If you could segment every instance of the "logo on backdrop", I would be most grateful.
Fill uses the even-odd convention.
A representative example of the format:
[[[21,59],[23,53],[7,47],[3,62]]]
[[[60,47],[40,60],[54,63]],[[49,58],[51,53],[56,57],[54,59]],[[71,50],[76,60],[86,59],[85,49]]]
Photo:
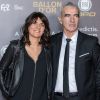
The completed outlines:
[[[96,16],[96,12],[94,12],[90,11],[92,7],[92,1],[90,0],[79,0],[78,2],[78,6],[81,12],[80,11],[80,16],[84,16],[95,17]]]
[[[17,4],[14,5],[14,10],[21,11],[23,11],[24,7]]]
[[[79,0],[78,3],[78,5],[81,11],[89,11],[91,9],[92,5],[92,4],[91,0]]]
[[[1,11],[5,12],[10,11],[10,4],[1,4],[0,7]]]
[[[23,8],[23,6],[17,4],[12,5],[12,7],[11,6],[10,4],[7,3],[6,4],[3,3],[3,4],[0,5],[0,8],[2,12],[8,12],[8,11],[11,11],[13,9],[17,11],[23,11],[24,8]],[[13,8],[11,9],[11,8]]]
[[[80,27],[79,30],[83,32],[88,32],[89,35],[96,36],[97,38],[97,35],[98,37],[97,32],[99,32],[99,29],[97,27],[93,26],[87,27],[89,26],[83,26],[85,27]]]
[[[38,8],[39,11],[42,12],[50,13],[55,14],[60,7],[61,9],[62,4],[60,0],[56,1],[50,1],[52,2],[46,1],[37,1],[37,0],[33,2],[33,6],[34,8]]]

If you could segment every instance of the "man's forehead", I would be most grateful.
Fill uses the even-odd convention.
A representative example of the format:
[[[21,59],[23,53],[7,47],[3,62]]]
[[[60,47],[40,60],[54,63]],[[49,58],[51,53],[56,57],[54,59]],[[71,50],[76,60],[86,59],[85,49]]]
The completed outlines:
[[[78,9],[75,7],[71,6],[67,6],[62,9],[62,13],[78,13]]]
[[[73,6],[67,6],[63,7],[62,11],[65,10],[74,10],[78,11],[77,7]]]

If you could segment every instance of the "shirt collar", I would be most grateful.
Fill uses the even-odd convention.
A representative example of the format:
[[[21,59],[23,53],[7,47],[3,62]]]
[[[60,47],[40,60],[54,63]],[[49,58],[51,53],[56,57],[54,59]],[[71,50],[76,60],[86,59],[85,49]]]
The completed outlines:
[[[78,33],[78,29],[71,38],[71,41],[77,41]],[[63,36],[64,41],[66,41],[67,37],[64,33]]]

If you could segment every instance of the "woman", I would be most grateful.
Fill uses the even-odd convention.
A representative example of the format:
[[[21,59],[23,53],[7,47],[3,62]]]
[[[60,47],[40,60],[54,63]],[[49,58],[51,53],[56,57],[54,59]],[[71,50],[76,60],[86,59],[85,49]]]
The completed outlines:
[[[21,39],[22,40],[15,40],[11,42],[6,51],[2,59],[1,58],[0,67],[1,72],[0,79],[1,89],[3,94],[10,100],[47,100],[50,94],[51,78],[51,67],[49,51],[49,47],[50,39],[49,41],[50,34],[49,23],[47,18],[43,13],[39,12],[34,12],[28,16],[22,28],[23,36]],[[14,71],[7,71],[9,65],[13,70]],[[13,64],[10,63],[13,62],[14,62],[14,66]],[[5,80],[6,82],[2,81]],[[13,65],[13,69],[12,66],[12,64]],[[7,73],[8,75],[5,74]]]

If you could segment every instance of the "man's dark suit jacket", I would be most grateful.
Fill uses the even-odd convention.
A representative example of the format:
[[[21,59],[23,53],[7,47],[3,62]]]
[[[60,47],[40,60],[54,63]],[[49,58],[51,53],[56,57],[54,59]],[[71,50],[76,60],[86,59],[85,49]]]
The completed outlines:
[[[79,30],[78,35],[76,49],[75,66],[75,74],[76,82],[79,94],[80,100],[100,100],[100,45],[98,43],[98,39],[96,37],[90,36],[80,32]],[[56,83],[58,67],[59,59],[60,52],[62,39],[63,34],[62,32],[57,34],[56,34],[51,37],[51,49],[53,69],[53,81],[52,92],[54,92],[55,87]]]

